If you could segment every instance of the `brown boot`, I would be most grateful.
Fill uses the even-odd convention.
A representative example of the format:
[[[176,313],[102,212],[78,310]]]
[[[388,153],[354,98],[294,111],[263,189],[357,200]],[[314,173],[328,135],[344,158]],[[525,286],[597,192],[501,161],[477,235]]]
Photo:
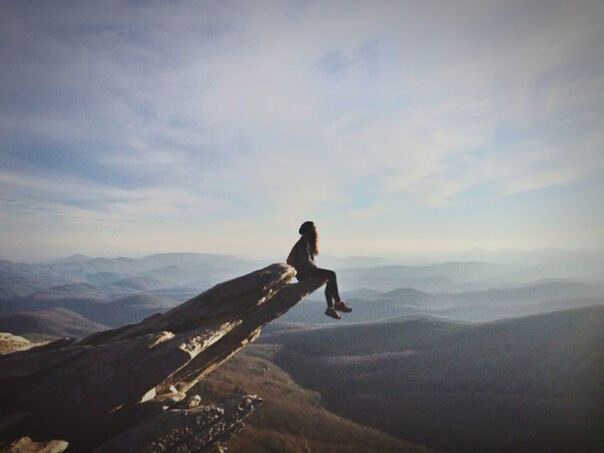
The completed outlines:
[[[335,319],[339,320],[341,319],[341,315],[332,307],[328,307],[325,312],[326,315]]]
[[[341,301],[336,302],[334,306],[334,309],[338,311],[348,313],[352,311],[352,310],[353,309],[346,305],[344,301],[340,300]]]

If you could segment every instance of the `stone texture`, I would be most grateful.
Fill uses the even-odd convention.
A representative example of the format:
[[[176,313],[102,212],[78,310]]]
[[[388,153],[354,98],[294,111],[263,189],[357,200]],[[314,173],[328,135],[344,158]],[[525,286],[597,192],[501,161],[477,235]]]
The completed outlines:
[[[0,332],[0,355],[11,353],[19,350],[23,350],[32,347],[32,343],[30,343],[27,339],[20,336],[14,335],[10,333]]]
[[[61,340],[42,346],[0,357],[0,437],[15,439],[23,435],[36,440],[63,439],[70,443],[69,451],[115,451],[117,439],[126,439],[142,451],[198,451],[215,443],[212,439],[235,432],[243,419],[261,400],[249,395],[246,403],[228,401],[223,408],[197,407],[187,399],[187,392],[202,378],[258,336],[263,325],[280,316],[325,282],[321,280],[310,280],[289,284],[296,270],[284,264],[276,264],[220,284],[165,313],[154,315],[136,324],[96,333],[78,342]],[[217,414],[221,409],[224,413],[209,423],[208,414]]]
[[[5,450],[8,453],[61,453],[68,447],[68,443],[61,440],[53,440],[42,442],[34,442],[31,438],[24,436],[11,443]]]
[[[135,426],[114,437],[97,449],[94,453],[135,452],[150,453],[203,451],[211,448],[216,444],[227,440],[238,432],[242,427],[242,421],[258,406],[263,402],[255,394],[232,398],[221,407],[217,406],[202,406],[191,409],[176,409],[168,410],[155,417],[147,418]]]

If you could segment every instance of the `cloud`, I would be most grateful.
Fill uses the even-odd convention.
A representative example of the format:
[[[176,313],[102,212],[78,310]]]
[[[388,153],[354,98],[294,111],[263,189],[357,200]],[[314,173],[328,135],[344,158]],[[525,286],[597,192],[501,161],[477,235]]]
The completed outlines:
[[[602,170],[600,119],[604,108],[602,32],[603,7],[596,2],[472,2],[342,2],[172,2],[168,3],[100,2],[75,4],[59,1],[6,4],[0,28],[0,115],[0,158],[6,226],[26,211],[61,219],[66,225],[82,218],[125,226],[165,218],[196,223],[253,222],[263,226],[280,222],[294,224],[304,215],[326,218],[335,211],[344,218],[395,220],[397,212],[419,204],[437,209],[463,206],[469,193],[482,198],[499,199],[582,181]]]

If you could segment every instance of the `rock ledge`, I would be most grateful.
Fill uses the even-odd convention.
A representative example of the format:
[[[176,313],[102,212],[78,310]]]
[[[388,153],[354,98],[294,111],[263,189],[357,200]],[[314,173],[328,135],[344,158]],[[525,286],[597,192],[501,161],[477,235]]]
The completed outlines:
[[[296,271],[286,264],[274,264],[265,268],[217,285],[163,314],[156,314],[139,323],[97,333],[76,342],[71,339],[65,339],[0,357],[0,437],[15,445],[27,436],[31,446],[43,441],[57,440],[70,451],[124,452],[129,451],[159,452],[170,451],[182,452],[207,450],[241,430],[242,422],[263,400],[254,395],[235,396],[221,406],[199,406],[199,396],[186,394],[200,380],[227,359],[258,337],[262,326],[283,314],[323,284],[323,279],[290,283]]]

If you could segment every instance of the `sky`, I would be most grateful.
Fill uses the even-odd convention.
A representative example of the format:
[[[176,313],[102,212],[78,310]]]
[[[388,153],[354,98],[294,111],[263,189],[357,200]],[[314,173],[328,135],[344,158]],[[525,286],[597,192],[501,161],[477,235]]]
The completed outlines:
[[[138,256],[154,252],[183,251],[286,256],[303,221],[312,219],[318,226],[322,253],[337,255],[377,255],[443,250],[552,247],[590,249],[604,247],[604,2],[600,1],[295,1],[0,1],[0,259],[34,260],[80,253],[107,256]]]

